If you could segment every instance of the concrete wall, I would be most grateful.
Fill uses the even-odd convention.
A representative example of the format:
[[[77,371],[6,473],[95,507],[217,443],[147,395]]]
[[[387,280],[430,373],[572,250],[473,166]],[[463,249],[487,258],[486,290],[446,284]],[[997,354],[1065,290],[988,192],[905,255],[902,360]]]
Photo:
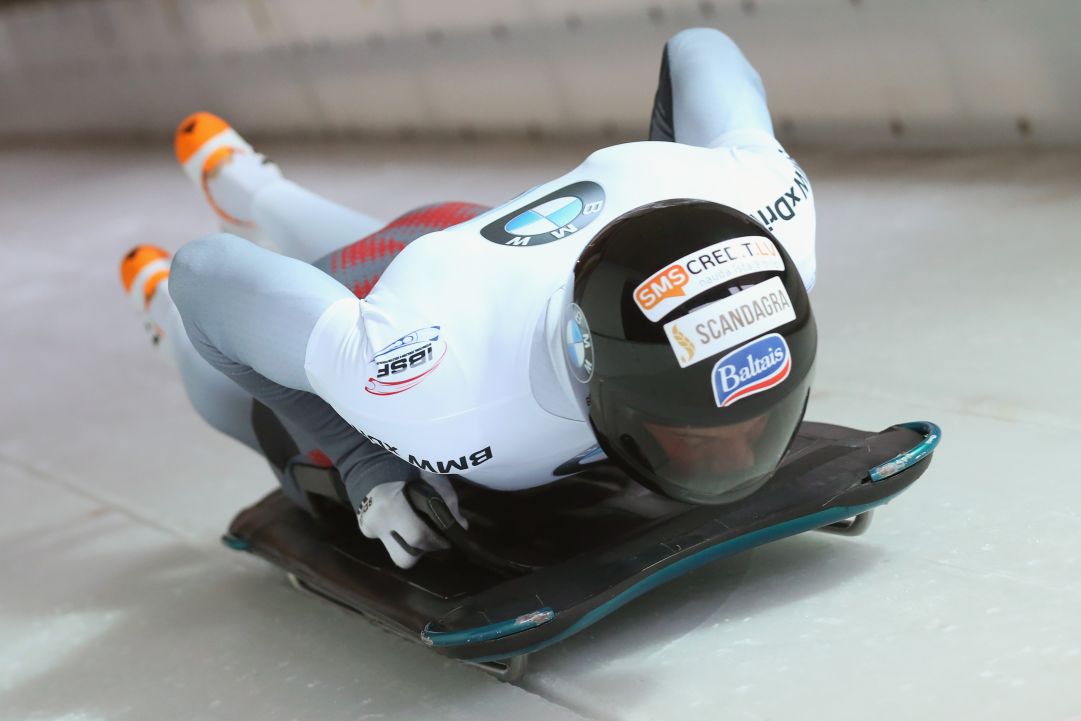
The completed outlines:
[[[192,109],[213,109],[250,134],[488,134],[640,136],[645,129],[663,41],[678,29],[699,24],[719,27],[734,37],[764,76],[779,133],[784,140],[839,145],[887,145],[944,147],[1025,144],[1081,144],[1081,52],[1076,35],[1081,26],[1081,3],[1072,0],[495,0],[72,0],[13,3],[0,8],[0,137],[81,132],[165,134]]]

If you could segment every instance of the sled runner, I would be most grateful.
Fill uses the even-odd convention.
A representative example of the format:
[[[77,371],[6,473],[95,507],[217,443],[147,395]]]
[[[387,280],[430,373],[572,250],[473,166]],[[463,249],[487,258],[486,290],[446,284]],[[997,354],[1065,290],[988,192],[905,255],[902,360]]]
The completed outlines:
[[[290,460],[284,469],[313,512],[304,510],[278,490],[239,514],[223,540],[233,549],[249,551],[284,569],[296,586],[337,603],[409,639],[423,643],[443,655],[477,665],[509,681],[523,674],[527,655],[577,633],[637,597],[707,562],[815,528],[854,536],[866,530],[874,507],[887,503],[922,475],[941,436],[938,426],[925,422],[900,424],[877,433],[806,421],[770,482],[741,502],[717,506],[687,505],[650,492],[613,469],[599,469],[529,491],[497,492],[455,480],[461,510],[471,523],[467,532],[457,525],[436,493],[420,482],[410,487],[410,500],[452,543],[451,550],[428,555],[407,572],[394,566],[380,543],[362,537],[336,471]]]

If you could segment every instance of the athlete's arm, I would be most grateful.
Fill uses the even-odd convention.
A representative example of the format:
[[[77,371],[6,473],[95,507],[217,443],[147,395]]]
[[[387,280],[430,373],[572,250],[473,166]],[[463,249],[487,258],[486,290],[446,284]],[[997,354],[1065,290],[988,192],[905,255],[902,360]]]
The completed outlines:
[[[797,163],[788,156],[775,138],[761,78],[733,41],[718,30],[700,28],[682,31],[669,40],[665,47],[651,121],[650,138],[715,149],[729,160],[734,157],[748,176],[740,180],[758,194],[744,210],[777,236],[798,266],[808,290],[814,285],[816,273],[815,250],[815,215],[809,180]]]
[[[707,28],[697,28],[682,31],[669,40],[665,46],[650,128],[650,140],[668,141],[701,147],[716,147],[726,144],[725,136],[740,131],[754,131],[773,139],[773,129],[761,78],[734,42],[722,32]]]

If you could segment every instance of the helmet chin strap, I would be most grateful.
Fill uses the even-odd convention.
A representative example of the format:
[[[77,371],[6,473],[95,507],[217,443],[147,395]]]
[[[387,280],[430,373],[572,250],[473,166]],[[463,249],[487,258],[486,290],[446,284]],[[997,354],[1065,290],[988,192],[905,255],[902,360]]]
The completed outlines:
[[[568,285],[564,285],[555,291],[541,310],[536,324],[531,346],[529,372],[531,389],[536,402],[549,413],[572,420],[586,422],[585,403],[575,394],[582,394],[583,400],[588,388],[573,379],[567,366],[564,344],[564,310],[568,303]]]

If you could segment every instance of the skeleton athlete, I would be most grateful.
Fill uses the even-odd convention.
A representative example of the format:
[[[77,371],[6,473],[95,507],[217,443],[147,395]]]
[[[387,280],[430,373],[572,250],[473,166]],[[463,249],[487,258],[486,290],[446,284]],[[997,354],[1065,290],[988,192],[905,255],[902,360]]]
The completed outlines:
[[[511,491],[551,483],[592,463],[613,463],[649,488],[691,503],[735,502],[765,483],[801,420],[813,369],[816,332],[805,292],[815,281],[813,196],[807,178],[774,138],[760,78],[733,42],[715,29],[679,32],[665,47],[648,140],[596,150],[578,167],[491,210],[468,203],[442,203],[415,210],[387,224],[327,201],[291,182],[222,120],[205,112],[188,117],[177,130],[177,157],[228,231],[187,243],[173,257],[151,245],[135,248],[122,262],[122,281],[179,367],[192,403],[213,426],[258,449],[250,422],[253,398],[276,413],[303,452],[332,462],[342,477],[364,534],[382,541],[396,564],[408,568],[425,552],[446,544],[413,513],[403,494],[404,483],[423,474],[458,512],[448,474],[494,489]]]

